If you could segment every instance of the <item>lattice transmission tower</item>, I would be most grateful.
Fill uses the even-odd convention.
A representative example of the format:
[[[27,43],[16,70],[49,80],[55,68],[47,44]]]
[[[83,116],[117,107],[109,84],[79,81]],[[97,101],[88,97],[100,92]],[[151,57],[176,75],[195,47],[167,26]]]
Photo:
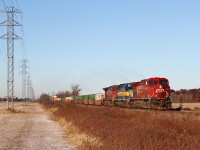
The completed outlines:
[[[16,39],[22,39],[17,35],[15,33],[15,26],[22,26],[22,25],[15,21],[15,15],[19,13],[23,13],[21,11],[15,8],[10,6],[11,7],[4,7],[6,8],[0,11],[7,14],[7,20],[5,21],[0,24],[2,26],[7,26],[7,33],[0,38],[8,40],[7,41],[7,95],[8,109],[10,109],[14,110],[14,49],[15,45],[14,44]],[[10,108],[10,103],[12,104]]]
[[[31,78],[30,73],[27,78],[27,100],[30,101],[34,101],[35,100],[35,96],[33,87]]]
[[[27,68],[28,68],[27,64],[28,60],[24,59],[23,59],[21,63],[23,64],[20,66],[22,70],[21,72],[22,76],[22,98],[26,103],[27,93],[27,73],[28,75]]]
[[[27,80],[27,97],[28,99],[26,100],[30,101],[31,99],[31,88],[32,86],[31,77],[32,76],[28,75]]]
[[[31,100],[34,101],[35,100],[35,96],[33,87],[31,85]]]

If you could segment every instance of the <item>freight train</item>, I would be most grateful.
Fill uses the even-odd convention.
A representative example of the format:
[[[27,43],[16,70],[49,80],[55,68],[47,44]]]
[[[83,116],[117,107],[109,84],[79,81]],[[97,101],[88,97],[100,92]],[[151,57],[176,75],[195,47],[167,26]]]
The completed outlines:
[[[152,78],[150,78],[137,82],[125,83],[117,85],[113,85],[108,87],[103,88],[104,92],[104,93],[85,95],[71,97],[67,97],[62,100],[67,100],[77,104],[96,105],[117,106],[132,108],[143,108],[154,109],[167,110],[172,108],[172,100],[170,96],[170,88],[168,79],[164,78],[156,77]]]

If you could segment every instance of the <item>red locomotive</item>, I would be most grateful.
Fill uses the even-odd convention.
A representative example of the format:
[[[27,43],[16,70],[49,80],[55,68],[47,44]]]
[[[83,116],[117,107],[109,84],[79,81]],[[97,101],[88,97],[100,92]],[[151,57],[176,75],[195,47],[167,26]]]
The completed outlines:
[[[172,103],[170,95],[170,89],[169,82],[166,78],[162,78],[156,77],[155,78],[151,78],[143,80],[139,82],[126,83],[118,85],[114,85],[109,87],[104,88],[105,94],[105,99],[103,99],[102,104],[105,105],[117,105],[127,107],[139,108],[160,109],[171,109]]]

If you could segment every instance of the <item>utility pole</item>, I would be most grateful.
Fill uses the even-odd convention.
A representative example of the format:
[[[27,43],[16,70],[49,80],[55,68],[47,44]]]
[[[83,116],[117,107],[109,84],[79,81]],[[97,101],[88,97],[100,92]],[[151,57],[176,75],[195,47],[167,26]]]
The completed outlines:
[[[28,68],[27,64],[28,60],[24,59],[22,61],[22,65],[20,66],[22,69],[21,73],[22,75],[22,98],[26,103],[27,93],[27,73],[28,75],[27,68]]]
[[[21,11],[15,8],[10,6],[11,7],[6,7],[5,9],[0,12],[2,12],[7,14],[7,20],[1,23],[0,25],[3,26],[7,26],[7,34],[4,35],[0,38],[5,39],[7,39],[7,95],[8,109],[10,109],[14,110],[14,40],[17,39],[21,39],[20,37],[15,34],[15,26],[22,26],[22,25],[15,21],[14,16],[18,13],[22,13]],[[12,103],[11,107],[10,108],[10,103]]]

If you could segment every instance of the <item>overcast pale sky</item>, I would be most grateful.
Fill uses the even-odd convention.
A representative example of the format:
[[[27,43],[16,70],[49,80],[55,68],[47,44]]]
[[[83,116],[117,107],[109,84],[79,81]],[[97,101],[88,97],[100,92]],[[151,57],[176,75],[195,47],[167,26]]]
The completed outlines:
[[[51,94],[54,94],[61,90],[69,90],[72,83],[79,84],[82,89],[82,94],[86,94],[102,92],[102,88],[114,84],[137,81],[151,77],[165,77],[169,79],[171,88],[176,90],[181,89],[200,88],[200,72],[199,68],[200,60],[200,0],[169,0],[165,1],[157,0],[60,0],[18,0],[18,4],[21,11],[23,11],[23,20],[25,40],[25,47],[27,59],[30,61],[30,69],[33,86],[37,97],[43,92]],[[6,49],[1,44],[0,49],[1,53],[0,58],[0,97],[6,96],[6,81],[7,73],[5,57],[6,57]],[[19,66],[19,62],[22,58],[22,51],[20,48],[15,50],[15,95],[21,98],[21,78]],[[1,22],[5,20],[5,14],[1,13]],[[1,36],[6,31],[4,27],[0,32]],[[11,1],[7,0],[6,6],[12,5]],[[0,1],[0,8],[4,8],[2,1]],[[13,0],[13,5],[17,7],[16,0]]]

